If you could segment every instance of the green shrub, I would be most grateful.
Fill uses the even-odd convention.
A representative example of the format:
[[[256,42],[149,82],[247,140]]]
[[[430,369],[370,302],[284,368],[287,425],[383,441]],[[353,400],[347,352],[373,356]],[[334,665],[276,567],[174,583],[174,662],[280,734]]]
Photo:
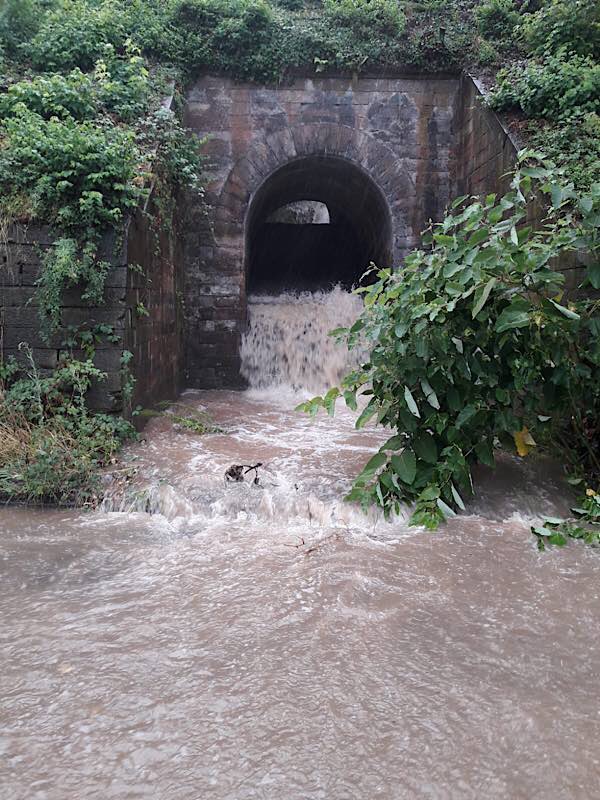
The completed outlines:
[[[536,12],[523,19],[523,37],[534,53],[539,55],[556,54],[563,50],[585,56],[597,57],[600,52],[600,4],[595,0],[551,0]]]
[[[291,11],[297,11],[302,9],[304,5],[304,0],[276,0],[276,5]]]
[[[200,175],[204,161],[202,150],[205,141],[182,126],[174,112],[167,109],[161,108],[146,119],[138,134],[138,142],[146,149],[151,146],[155,148],[156,154],[154,172],[160,181],[176,191],[183,188],[202,194]]]
[[[12,116],[5,119],[1,129],[4,137],[0,152],[0,212],[6,219],[32,218],[50,224],[64,236],[46,253],[39,283],[40,317],[45,334],[57,329],[60,321],[60,295],[63,287],[82,284],[83,298],[91,303],[100,303],[108,264],[97,259],[97,246],[106,230],[118,228],[127,214],[137,206],[145,193],[138,180],[140,156],[133,133],[109,123],[99,124],[92,121],[78,121],[70,117],[45,119],[21,103],[14,107]]]
[[[593,183],[600,183],[600,116],[596,113],[573,113],[565,121],[549,122],[542,126],[538,122],[530,124],[529,139],[532,147],[544,153],[566,172],[578,190],[589,191]]]
[[[404,29],[407,22],[403,11],[397,0],[324,0],[325,16],[330,23],[351,29],[358,36],[370,36],[379,34],[400,35]]]
[[[98,232],[120,224],[126,212],[138,204],[141,192],[134,182],[139,156],[132,133],[110,124],[100,125],[90,121],[79,122],[71,118],[47,120],[23,106],[17,106],[12,117],[5,119],[2,124],[3,142],[0,148],[0,208],[20,206],[35,218],[52,223],[66,232],[76,233],[84,229]]]
[[[520,19],[520,16],[516,8],[513,0],[486,0],[486,2],[476,8],[475,14],[479,30],[487,39],[494,39],[502,41],[508,39],[512,36],[514,30]]]
[[[50,377],[41,377],[28,351],[29,367],[26,377],[18,377],[19,373],[11,364],[0,365],[0,497],[4,500],[65,505],[97,504],[101,492],[99,469],[109,463],[124,441],[135,436],[132,426],[123,419],[100,414],[92,414],[87,410],[85,397],[92,383],[106,377],[90,361],[63,360]]]
[[[125,51],[123,55],[116,54],[112,45],[107,45],[103,58],[96,62],[94,76],[97,83],[99,101],[106,110],[117,115],[121,120],[130,121],[138,119],[148,112],[150,96],[150,86],[147,67],[137,47],[128,39],[125,44]]]
[[[26,46],[26,54],[35,68],[44,71],[67,71],[77,67],[85,71],[92,69],[105,52],[106,45],[111,45],[119,51],[124,48],[128,33],[120,4],[114,0],[92,3],[85,0],[58,0],[56,7],[49,11],[43,19],[38,31]]]
[[[529,117],[564,118],[573,112],[597,112],[600,108],[600,66],[589,57],[575,56],[566,56],[562,54],[558,56],[549,56],[543,63],[529,62],[524,68],[521,64],[498,72],[496,87],[489,97],[490,106],[497,110],[519,108]]]
[[[17,53],[20,45],[32,37],[38,28],[42,11],[41,4],[35,0],[3,0],[0,9],[0,51],[4,50],[7,55],[14,57]]]
[[[499,52],[491,43],[485,40],[482,40],[477,51],[477,60],[480,65],[485,66],[489,66],[500,63],[501,59]]]
[[[208,68],[234,74],[240,78],[249,77],[256,79],[271,77],[272,68],[269,64],[270,56],[266,48],[270,40],[273,23],[273,15],[270,6],[263,0],[176,0],[171,17],[171,25],[174,30],[178,59],[187,70],[196,71]]]
[[[590,300],[560,302],[564,276],[549,267],[559,255],[588,246],[594,255],[587,274],[592,286],[600,289],[600,184],[582,197],[555,179],[556,165],[523,162],[509,193],[501,198],[459,198],[450,214],[424,239],[431,249],[413,252],[399,271],[378,270],[374,284],[359,290],[365,296],[365,310],[353,328],[335,332],[351,346],[367,346],[371,353],[358,370],[347,376],[340,387],[303,405],[303,410],[315,414],[322,406],[332,413],[340,394],[351,408],[356,408],[358,392],[369,399],[356,424],[359,428],[372,418],[391,429],[392,435],[358,477],[348,499],[379,505],[386,513],[397,512],[403,503],[416,503],[413,523],[432,527],[464,505],[464,499],[473,492],[471,468],[479,462],[493,467],[498,443],[525,456],[537,441],[546,440],[562,458],[597,482],[600,476],[600,314],[597,302]],[[527,225],[528,206],[534,187],[551,206],[547,225],[537,232]]]
[[[47,120],[54,116],[63,118],[69,116],[79,120],[91,119],[98,111],[93,81],[91,77],[76,69],[66,75],[56,74],[46,74],[34,77],[30,80],[23,80],[10,86],[5,94],[0,95],[0,119],[15,115],[18,104],[23,104],[26,108]]]

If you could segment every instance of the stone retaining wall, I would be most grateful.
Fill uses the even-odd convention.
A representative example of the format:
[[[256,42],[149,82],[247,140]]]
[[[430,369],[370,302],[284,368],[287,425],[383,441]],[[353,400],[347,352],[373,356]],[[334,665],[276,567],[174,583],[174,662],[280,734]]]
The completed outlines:
[[[495,116],[482,105],[477,87],[469,77],[303,78],[289,86],[267,87],[237,83],[224,77],[205,76],[190,90],[185,121],[200,137],[207,137],[206,150],[208,161],[206,203],[184,199],[178,204],[183,226],[155,233],[142,211],[131,221],[122,247],[105,244],[113,265],[106,285],[105,304],[96,309],[85,305],[76,289],[66,292],[62,316],[63,330],[47,343],[40,336],[35,291],[43,250],[53,245],[47,228],[11,228],[0,244],[0,357],[19,356],[19,343],[27,341],[41,370],[52,370],[63,353],[67,327],[104,323],[113,327],[117,341],[98,344],[95,363],[109,374],[107,381],[94,390],[93,403],[104,410],[123,411],[121,359],[124,349],[134,354],[130,366],[137,383],[132,405],[148,406],[175,396],[182,385],[205,388],[239,386],[239,342],[246,325],[246,297],[248,228],[257,196],[263,201],[274,176],[293,165],[310,182],[312,169],[335,160],[337,177],[349,164],[347,194],[364,181],[378,215],[382,208],[390,220],[390,261],[397,264],[416,245],[429,219],[439,220],[453,195],[503,190],[502,177],[514,164],[515,147]],[[144,276],[128,267],[141,265]]]
[[[19,345],[26,343],[42,376],[54,369],[60,358],[71,353],[84,358],[84,353],[69,345],[70,330],[83,326],[89,329],[99,324],[111,326],[115,342],[104,338],[96,344],[95,365],[107,374],[107,379],[93,388],[89,400],[97,410],[125,412],[139,404],[144,406],[175,397],[179,391],[182,371],[181,276],[180,234],[173,230],[155,233],[151,230],[148,217],[141,211],[130,221],[123,242],[107,241],[103,244],[103,256],[113,264],[106,281],[105,301],[102,306],[93,308],[81,301],[81,289],[74,288],[64,292],[60,331],[46,341],[41,334],[36,288],[44,252],[54,245],[50,229],[31,226],[11,226],[0,242],[0,361],[13,356],[27,367],[27,350]],[[136,383],[130,403],[124,404],[122,360],[124,350],[133,353],[129,368]]]

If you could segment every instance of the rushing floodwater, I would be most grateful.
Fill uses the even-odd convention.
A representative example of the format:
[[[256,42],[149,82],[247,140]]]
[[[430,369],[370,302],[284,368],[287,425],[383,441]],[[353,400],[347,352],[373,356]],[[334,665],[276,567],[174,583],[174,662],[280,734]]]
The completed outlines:
[[[383,436],[377,430],[354,432],[350,413],[312,421],[292,411],[297,395],[280,387],[246,392],[188,392],[182,400],[195,408],[206,408],[225,432],[201,437],[174,429],[167,418],[155,419],[116,472],[113,491],[102,513],[4,509],[0,511],[0,696],[0,799],[5,800],[250,800],[400,800],[404,798],[550,800],[598,797],[600,782],[600,720],[597,680],[600,662],[599,554],[575,544],[555,552],[538,553],[528,525],[538,515],[565,511],[564,492],[552,470],[505,459],[497,471],[480,475],[481,494],[468,511],[435,535],[363,515],[340,500],[356,472]],[[224,482],[224,471],[233,463],[262,463],[259,484]]]

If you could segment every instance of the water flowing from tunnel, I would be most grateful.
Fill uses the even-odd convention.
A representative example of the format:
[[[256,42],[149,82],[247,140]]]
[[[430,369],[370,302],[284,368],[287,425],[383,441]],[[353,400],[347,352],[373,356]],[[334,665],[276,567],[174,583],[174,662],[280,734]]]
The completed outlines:
[[[130,446],[107,476],[108,494],[99,513],[0,508],[0,616],[2,620],[0,732],[0,795],[11,800],[156,800],[349,800],[415,798],[478,800],[581,800],[596,796],[600,763],[597,750],[600,722],[594,703],[600,654],[597,621],[600,610],[600,563],[595,552],[573,543],[560,552],[538,553],[528,527],[543,515],[563,515],[570,500],[553,465],[502,458],[495,473],[485,468],[477,476],[478,495],[467,510],[434,535],[409,527],[407,512],[390,522],[343,501],[355,474],[389,433],[372,425],[358,432],[348,409],[313,419],[292,410],[301,398],[337,379],[349,363],[326,334],[330,327],[351,323],[360,309],[353,298],[336,290],[314,297],[262,298],[250,304],[251,327],[242,352],[250,391],[185,392],[174,412],[151,419],[140,441]],[[214,432],[200,437],[179,422],[186,414],[211,418]],[[227,481],[229,466],[258,464],[258,480]]]
[[[254,390],[278,386],[286,386],[296,390],[320,391],[338,384],[351,365],[357,362],[358,355],[352,356],[344,345],[337,342],[329,333],[339,327],[350,327],[359,316],[362,307],[361,298],[338,287],[328,291],[285,293],[273,296],[251,295],[248,299],[248,329],[242,340],[241,348],[242,374]]]

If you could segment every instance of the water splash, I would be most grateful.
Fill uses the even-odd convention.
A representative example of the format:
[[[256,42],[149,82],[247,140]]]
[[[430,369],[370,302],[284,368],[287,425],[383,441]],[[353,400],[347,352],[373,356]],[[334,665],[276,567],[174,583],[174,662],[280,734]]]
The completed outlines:
[[[249,326],[241,345],[242,374],[253,389],[277,386],[284,386],[318,392],[337,384],[356,360],[344,345],[338,344],[329,334],[334,328],[351,326],[360,314],[363,305],[359,297],[335,286],[331,291],[307,292],[274,296],[252,296],[248,298]]]

